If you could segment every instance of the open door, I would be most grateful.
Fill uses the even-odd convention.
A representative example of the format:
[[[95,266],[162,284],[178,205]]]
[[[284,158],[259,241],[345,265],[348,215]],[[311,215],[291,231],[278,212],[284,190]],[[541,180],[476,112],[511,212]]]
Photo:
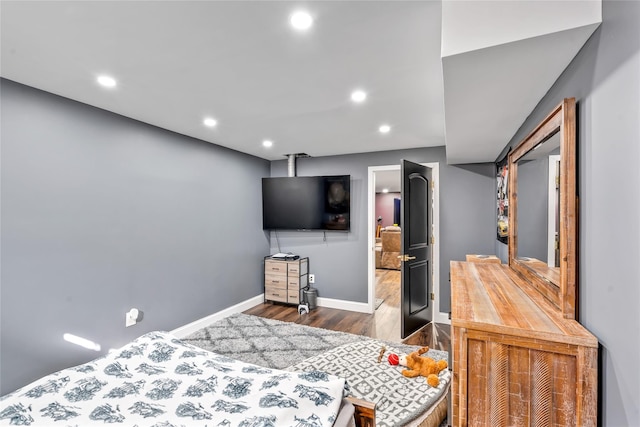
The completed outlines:
[[[433,230],[432,205],[432,176],[430,168],[402,159],[401,164],[402,183],[401,188],[401,226],[402,232],[401,263],[401,337],[405,338],[431,321],[433,308],[430,303],[432,295],[432,266],[431,239]]]

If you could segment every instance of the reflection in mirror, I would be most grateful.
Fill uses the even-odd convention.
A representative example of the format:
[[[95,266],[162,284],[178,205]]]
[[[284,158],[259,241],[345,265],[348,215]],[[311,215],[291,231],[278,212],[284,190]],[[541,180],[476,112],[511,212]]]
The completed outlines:
[[[516,255],[519,260],[541,278],[559,286],[560,275],[559,266],[559,231],[558,226],[559,210],[559,193],[558,188],[560,141],[559,129],[557,129],[531,150],[518,160],[518,184],[519,208],[517,213],[518,229],[518,245]]]
[[[560,180],[560,154],[553,154],[549,156],[549,175],[548,198],[548,247],[547,258],[549,266],[560,267],[560,252],[559,248],[560,236],[560,192],[559,188]]]

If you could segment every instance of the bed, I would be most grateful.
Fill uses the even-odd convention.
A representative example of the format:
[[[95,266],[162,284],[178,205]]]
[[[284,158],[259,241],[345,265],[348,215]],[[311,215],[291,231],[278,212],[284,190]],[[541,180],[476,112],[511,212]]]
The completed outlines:
[[[320,370],[346,379],[350,389],[349,396],[356,404],[356,416],[360,426],[403,426],[438,427],[447,415],[449,390],[451,382],[451,372],[447,370],[440,373],[440,385],[433,389],[428,386],[423,378],[404,378],[401,374],[402,367],[388,365],[387,359],[388,353],[406,354],[419,348],[419,346],[381,341],[368,337],[241,313],[235,313],[194,332],[183,334],[176,330],[187,342],[202,348],[250,363],[272,368],[288,370]],[[427,355],[436,360],[448,358],[448,352],[430,349]],[[378,364],[378,356],[383,345],[387,349]]]
[[[338,419],[342,420],[341,411],[347,411],[347,421],[352,420],[353,408],[343,404],[346,380],[323,372],[289,372],[270,369],[242,362],[204,350],[181,341],[168,333],[154,332],[144,335],[124,347],[96,360],[46,376],[0,399],[0,424],[9,425],[57,426],[81,426],[110,424],[163,427],[178,426],[238,426],[243,427],[294,426],[298,427],[333,426]]]
[[[299,427],[348,426],[369,427],[414,426],[429,427],[439,426],[446,414],[451,374],[448,369],[440,373],[440,385],[432,389],[423,378],[406,378],[401,375],[401,368],[387,364],[388,353],[401,353],[409,348],[400,345],[398,349],[371,338],[338,346],[282,370],[255,365],[197,347],[166,332],[153,332],[144,335],[123,347],[91,362],[48,375],[0,399],[0,424],[44,426],[81,426],[110,423],[129,426],[169,427],[174,426],[294,426]],[[441,358],[444,352],[432,352],[431,357]],[[386,349],[379,363],[378,358],[383,345]]]

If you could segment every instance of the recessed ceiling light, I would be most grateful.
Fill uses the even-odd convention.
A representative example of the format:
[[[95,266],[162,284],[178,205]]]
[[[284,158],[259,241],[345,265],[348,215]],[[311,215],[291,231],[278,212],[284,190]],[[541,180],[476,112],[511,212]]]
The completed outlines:
[[[384,124],[379,127],[379,132],[383,134],[385,134],[389,133],[391,129],[390,125]]]
[[[290,25],[297,30],[303,31],[307,30],[311,27],[313,23],[313,19],[309,13],[305,11],[297,11],[290,15]]]
[[[356,103],[361,103],[365,101],[367,97],[367,93],[362,90],[356,90],[351,93],[351,100]]]
[[[382,188],[382,193],[388,193],[389,191],[389,189],[388,188],[384,188],[383,190]]]
[[[263,146],[267,148],[269,148],[273,146],[273,142],[269,140],[264,140],[262,143]]]
[[[98,76],[97,80],[99,84],[105,87],[111,88],[116,86],[117,83],[115,79],[109,76],[105,75],[100,75],[102,76]]]
[[[205,118],[203,122],[204,124],[205,125],[209,127],[215,127],[217,124],[217,120],[216,120],[212,118]]]

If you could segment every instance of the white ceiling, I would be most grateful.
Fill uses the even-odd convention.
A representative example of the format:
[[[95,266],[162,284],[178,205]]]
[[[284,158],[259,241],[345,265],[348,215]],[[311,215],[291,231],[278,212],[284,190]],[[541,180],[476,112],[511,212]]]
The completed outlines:
[[[317,156],[446,145],[449,162],[492,161],[594,29],[583,31],[579,37],[537,37],[535,57],[528,60],[552,67],[552,72],[518,68],[519,75],[498,87],[519,107],[514,109],[505,98],[481,108],[507,70],[493,78],[475,72],[488,58],[504,67],[518,65],[523,56],[521,41],[510,28],[508,40],[495,49],[485,47],[446,57],[443,78],[442,41],[443,4],[439,1],[134,1],[1,1],[0,6],[1,56],[0,73],[3,77],[150,124],[270,160],[282,159],[286,153],[304,153]],[[288,24],[289,13],[301,7],[309,11],[316,20],[308,33],[297,33]],[[102,73],[115,76],[119,85],[110,91],[97,85],[94,79]],[[364,104],[356,105],[349,100],[350,92],[359,87],[369,92]],[[220,122],[213,130],[201,122],[209,115]],[[384,136],[376,130],[383,122],[392,125],[392,132]],[[499,42],[500,27],[486,37],[491,45]],[[260,144],[265,138],[275,142],[269,150]],[[455,23],[456,10],[445,15]],[[555,44],[571,46],[554,52]],[[524,39],[533,40],[530,27]],[[560,26],[543,30],[558,33]]]

